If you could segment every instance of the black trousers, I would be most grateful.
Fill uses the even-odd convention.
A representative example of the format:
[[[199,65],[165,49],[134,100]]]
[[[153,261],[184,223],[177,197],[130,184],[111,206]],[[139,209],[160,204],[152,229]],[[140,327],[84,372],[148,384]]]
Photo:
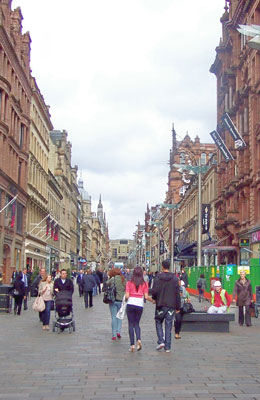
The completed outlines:
[[[88,306],[91,307],[93,306],[93,299],[92,301],[93,296],[93,292],[92,290],[90,291],[85,291],[84,294],[85,307],[87,308]],[[89,298],[89,302],[88,304],[88,300]]]
[[[81,297],[83,294],[83,288],[81,284],[78,284],[79,297]]]
[[[179,313],[175,313],[175,334],[179,334],[181,330],[182,322],[183,313],[182,308]]]
[[[246,326],[251,325],[251,321],[250,306],[244,306],[239,306],[239,324],[242,325],[243,325],[245,321]],[[244,307],[245,307],[245,315],[244,312]]]
[[[23,300],[23,296],[18,295],[14,295],[14,300],[15,302],[14,307],[14,311],[17,312],[18,315],[22,314],[21,313],[22,304]]]
[[[28,296],[29,292],[29,287],[26,287],[25,290],[25,296],[26,296],[23,300],[24,310],[26,310],[28,308],[27,303]]]

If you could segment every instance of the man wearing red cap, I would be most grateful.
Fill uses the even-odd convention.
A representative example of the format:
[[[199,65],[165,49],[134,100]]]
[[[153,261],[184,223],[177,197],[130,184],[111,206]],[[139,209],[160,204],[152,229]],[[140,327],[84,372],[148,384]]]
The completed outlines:
[[[219,281],[215,281],[214,286],[214,290],[211,291],[211,304],[212,304],[209,308],[207,312],[211,314],[220,313],[227,313],[227,311],[231,303],[231,300],[228,294],[225,289],[222,289],[221,282]]]

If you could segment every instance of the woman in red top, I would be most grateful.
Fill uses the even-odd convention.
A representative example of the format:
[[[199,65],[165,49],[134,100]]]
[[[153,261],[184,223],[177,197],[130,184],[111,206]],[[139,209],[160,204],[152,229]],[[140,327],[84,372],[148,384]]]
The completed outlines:
[[[129,351],[134,353],[135,347],[135,336],[136,334],[137,347],[137,351],[140,351],[142,347],[141,338],[141,332],[139,324],[143,310],[144,298],[149,301],[153,302],[153,300],[148,294],[148,284],[144,281],[143,276],[143,271],[141,267],[136,267],[133,272],[131,280],[127,282],[126,287],[126,291],[125,298],[127,301],[127,309],[126,309],[128,320],[129,327],[130,347]]]

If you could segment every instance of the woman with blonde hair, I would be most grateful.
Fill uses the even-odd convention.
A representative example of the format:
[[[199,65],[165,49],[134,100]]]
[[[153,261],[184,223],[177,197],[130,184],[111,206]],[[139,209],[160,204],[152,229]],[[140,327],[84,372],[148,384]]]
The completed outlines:
[[[45,303],[45,310],[40,313],[41,320],[43,324],[43,330],[50,330],[49,324],[50,318],[51,306],[53,298],[53,290],[54,284],[52,280],[52,276],[49,274],[44,278],[41,280],[39,287],[39,294],[42,296]]]

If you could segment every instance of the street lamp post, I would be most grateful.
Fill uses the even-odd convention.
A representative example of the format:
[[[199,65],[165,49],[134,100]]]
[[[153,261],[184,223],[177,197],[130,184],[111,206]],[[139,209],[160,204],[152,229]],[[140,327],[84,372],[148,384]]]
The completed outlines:
[[[198,176],[198,213],[197,240],[197,266],[201,267],[202,253],[202,178],[201,174],[207,172],[210,168],[210,166],[206,166],[206,165],[201,166],[201,160],[199,157],[198,163],[199,164],[195,166],[179,164],[173,164],[173,166],[179,169],[184,170],[189,170],[195,172]]]
[[[163,203],[159,205],[164,208],[171,209],[171,272],[174,272],[175,268],[174,256],[175,238],[175,209],[179,207],[178,206],[177,204],[169,204]]]

